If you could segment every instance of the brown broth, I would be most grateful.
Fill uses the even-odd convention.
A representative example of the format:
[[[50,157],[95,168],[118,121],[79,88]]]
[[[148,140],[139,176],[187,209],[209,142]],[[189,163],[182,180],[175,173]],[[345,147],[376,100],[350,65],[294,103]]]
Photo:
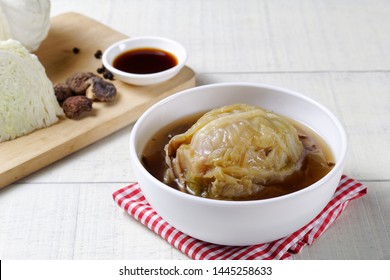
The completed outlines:
[[[113,62],[113,66],[118,69],[125,72],[129,73],[138,74],[149,74],[164,71],[173,67],[177,65],[177,60],[175,56],[170,53],[160,49],[152,48],[140,48],[138,49],[130,50],[122,53],[115,58]]]
[[[262,191],[253,196],[239,199],[240,200],[254,200],[265,199],[280,196],[294,192],[309,186],[324,177],[334,166],[334,160],[330,149],[323,139],[317,134],[309,128],[290,119],[290,121],[297,130],[299,134],[305,136],[300,138],[305,148],[305,158],[301,169],[288,177],[284,182],[278,184],[266,186]],[[165,161],[165,154],[164,147],[173,136],[185,132],[199,119],[202,114],[197,114],[182,119],[172,123],[162,129],[154,135],[147,144],[143,152],[142,158],[142,162],[145,168],[156,178],[164,183],[164,175],[168,167]],[[179,186],[173,181],[170,186],[179,190]],[[323,158],[318,156],[318,153],[323,153],[327,162],[323,162]]]

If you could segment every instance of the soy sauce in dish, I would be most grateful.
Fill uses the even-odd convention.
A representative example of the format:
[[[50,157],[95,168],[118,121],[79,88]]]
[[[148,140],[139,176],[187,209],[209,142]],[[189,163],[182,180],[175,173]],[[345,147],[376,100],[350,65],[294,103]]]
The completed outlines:
[[[173,67],[178,64],[177,58],[172,54],[163,50],[155,48],[139,48],[126,51],[122,53],[115,58],[113,62],[113,66],[119,70],[129,73],[136,74],[150,74],[159,72],[164,71]]]

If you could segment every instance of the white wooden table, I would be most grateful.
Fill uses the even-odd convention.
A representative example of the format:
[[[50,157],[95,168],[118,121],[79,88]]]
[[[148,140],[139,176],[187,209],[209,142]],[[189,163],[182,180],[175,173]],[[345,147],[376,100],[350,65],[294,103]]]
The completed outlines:
[[[198,85],[220,82],[239,81],[269,83],[299,91],[327,106],[338,116],[345,126],[349,139],[349,151],[344,173],[368,186],[368,195],[350,203],[345,212],[313,245],[305,248],[293,259],[390,259],[390,12],[390,0],[300,0],[296,1],[284,0],[265,1],[257,0],[234,1],[214,0],[185,1],[175,0],[149,0],[145,1],[127,0],[52,0],[52,16],[71,11],[78,12],[95,19],[129,36],[154,35],[169,37],[185,45],[189,53],[188,65],[196,72]],[[113,192],[135,180],[130,164],[128,141],[132,129],[131,125],[108,137],[0,191],[0,259],[187,259],[187,257],[123,212],[112,200]]]

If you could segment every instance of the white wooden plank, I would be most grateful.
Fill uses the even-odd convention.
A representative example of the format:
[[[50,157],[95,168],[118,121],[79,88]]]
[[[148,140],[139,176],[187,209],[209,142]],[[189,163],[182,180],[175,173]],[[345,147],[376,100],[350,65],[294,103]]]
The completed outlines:
[[[72,259],[73,255],[75,232],[76,231],[80,189],[79,185],[68,185],[30,184],[30,185],[18,184],[0,191],[0,259]]]
[[[0,240],[0,259],[7,259],[144,259],[171,259],[172,249],[169,244],[132,218],[116,205],[112,199],[112,193],[117,189],[126,185],[104,184],[20,184],[0,191],[0,219],[1,223]]]
[[[0,191],[0,219],[2,223],[2,229],[0,233],[0,258],[5,259],[160,259],[184,259],[188,258],[172,247],[162,239],[137,222],[124,212],[111,201],[111,194],[118,187],[110,184],[37,184],[33,185],[20,185]],[[293,256],[297,259],[390,259],[390,226],[388,222],[390,197],[388,189],[389,182],[364,182],[368,189],[368,195],[351,202],[345,211],[333,225],[311,246],[305,247],[300,254]],[[26,211],[16,211],[21,208]],[[35,195],[38,191],[39,196]]]
[[[389,220],[390,210],[388,206],[390,202],[389,182],[363,182],[368,188],[368,193],[363,197],[351,202],[347,207],[345,211],[331,227],[311,246],[305,247],[300,254],[294,256],[295,259],[361,259],[365,260],[372,259],[390,259],[390,227]]]
[[[112,193],[125,185],[121,184],[89,184],[82,187],[80,193],[80,203],[78,211],[78,223],[77,230],[75,234],[75,248],[74,259],[134,259],[169,259],[171,254],[171,247],[167,244],[159,237],[143,226],[117,206],[112,199]]]
[[[305,71],[352,70],[356,71],[369,70],[385,70],[390,68],[390,58],[387,54],[390,44],[389,34],[390,30],[389,18],[390,2],[386,0],[367,0],[361,1],[349,0],[313,1],[309,0],[289,1],[282,0],[274,1],[249,0],[245,1],[208,0],[196,1],[161,1],[157,0],[141,1],[118,0],[114,1],[69,1],[63,2],[54,0],[52,12],[56,15],[64,10],[75,10],[102,21],[117,30],[130,36],[155,35],[170,37],[183,43],[189,50],[189,64],[196,70],[204,72],[246,72],[269,71]]]

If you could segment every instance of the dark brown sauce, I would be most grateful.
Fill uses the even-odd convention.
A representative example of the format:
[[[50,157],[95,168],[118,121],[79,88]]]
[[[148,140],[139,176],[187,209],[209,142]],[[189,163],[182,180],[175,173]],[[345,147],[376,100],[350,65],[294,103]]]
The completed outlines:
[[[135,49],[124,52],[119,55],[114,59],[113,64],[115,68],[128,73],[139,74],[149,74],[164,71],[173,67],[177,65],[178,62],[176,57],[172,54],[163,50],[154,48],[138,48],[140,49]]]
[[[284,182],[266,187],[256,195],[239,199],[240,200],[252,200],[265,199],[280,196],[294,192],[309,186],[324,177],[334,166],[334,160],[330,149],[322,138],[309,128],[299,123],[290,120],[300,135],[306,135],[300,139],[304,145],[306,155],[301,169],[288,177]],[[164,175],[168,167],[165,161],[165,156],[164,147],[173,136],[187,131],[199,118],[203,114],[198,114],[180,120],[170,124],[162,129],[152,137],[147,144],[143,152],[142,161],[145,168],[156,178],[164,183]],[[180,190],[179,186],[172,182],[171,187]],[[325,156],[326,161],[324,162],[323,157],[319,153]]]

